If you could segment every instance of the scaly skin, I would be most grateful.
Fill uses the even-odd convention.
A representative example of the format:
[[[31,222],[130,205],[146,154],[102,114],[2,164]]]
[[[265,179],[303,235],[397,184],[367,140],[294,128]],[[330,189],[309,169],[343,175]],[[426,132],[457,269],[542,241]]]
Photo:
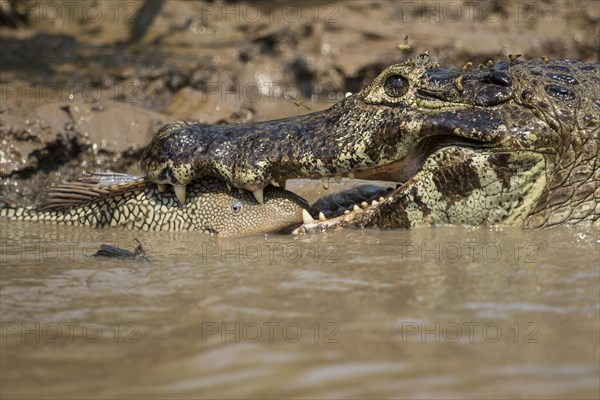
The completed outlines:
[[[277,232],[294,225],[300,224],[303,220],[303,211],[309,207],[304,200],[290,192],[277,188],[270,188],[266,191],[265,204],[258,204],[249,192],[229,191],[224,182],[211,178],[196,181],[188,187],[189,197],[185,205],[181,205],[171,194],[159,192],[155,185],[137,177],[118,174],[91,177],[79,182],[64,183],[51,188],[46,203],[36,208],[0,208],[0,217],[15,220],[33,221],[99,228],[112,227],[150,231],[195,231],[225,237]]]
[[[600,104],[600,65],[569,60],[533,60],[525,62],[502,62],[479,69],[446,69],[430,62],[427,53],[417,58],[388,67],[368,87],[325,111],[287,119],[242,125],[210,126],[186,123],[169,125],[158,131],[142,158],[142,168],[150,180],[161,183],[185,184],[202,175],[219,177],[238,187],[256,190],[271,182],[294,178],[312,178],[347,175],[365,179],[395,180],[403,184],[383,201],[329,221],[307,225],[299,231],[321,230],[340,226],[401,227],[405,228],[435,224],[498,224],[538,227],[589,222],[597,225],[600,218],[600,164],[599,160]]]

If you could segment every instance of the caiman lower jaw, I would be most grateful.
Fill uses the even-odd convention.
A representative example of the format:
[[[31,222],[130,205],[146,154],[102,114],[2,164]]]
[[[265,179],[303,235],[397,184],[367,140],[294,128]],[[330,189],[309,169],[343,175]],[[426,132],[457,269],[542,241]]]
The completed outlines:
[[[375,210],[384,202],[391,197],[394,192],[403,186],[399,184],[394,186],[383,185],[363,184],[348,189],[330,193],[322,197],[311,206],[309,210],[304,210],[302,214],[303,220],[303,224],[289,231],[294,234],[324,231],[351,224],[357,216],[367,217],[365,213],[371,213]]]
[[[445,136],[430,136],[418,143],[406,156],[399,160],[388,164],[363,170],[357,170],[350,174],[351,178],[366,180],[374,180],[396,182],[395,191],[390,188],[384,193],[360,202],[360,206],[355,204],[327,219],[321,211],[313,208],[312,216],[307,210],[303,215],[304,225],[293,231],[294,234],[328,230],[347,225],[357,224],[358,219],[368,220],[368,214],[373,212],[384,202],[393,195],[396,190],[401,190],[402,186],[418,174],[429,156],[438,151],[444,152],[448,146],[458,145],[474,149],[484,149],[489,148],[490,144],[457,137]],[[327,190],[329,178],[325,177],[323,181],[323,187]]]
[[[390,194],[385,196],[380,196],[377,200],[373,200],[369,203],[365,201],[358,205],[357,204],[353,205],[351,209],[344,210],[342,214],[328,219],[323,213],[319,211],[318,219],[314,219],[307,210],[303,210],[303,224],[292,231],[292,234],[295,235],[316,232],[321,232],[343,227],[344,225],[348,225],[358,217],[373,211],[394,192],[390,192]]]
[[[354,207],[348,212],[323,221],[312,221],[307,218],[304,225],[292,232],[298,234],[325,231],[350,226],[354,227],[411,228],[419,226],[446,225],[468,225],[472,226],[499,225],[523,226],[535,208],[547,183],[548,164],[544,154],[532,151],[521,152],[457,147],[448,147],[436,152],[427,158],[417,173],[407,181],[375,203]]]
[[[364,220],[368,219],[368,214],[372,213],[383,203],[392,196],[396,189],[400,188],[404,182],[405,182],[417,173],[422,165],[423,159],[419,159],[413,155],[410,154],[403,159],[393,163],[367,170],[360,171],[350,174],[349,179],[377,180],[393,182],[399,182],[393,187],[381,187],[383,193],[356,204],[353,204],[349,207],[345,209],[339,209],[334,216],[327,218],[323,212],[313,206],[312,215],[306,210],[303,211],[303,224],[291,231],[293,235],[321,232],[338,229],[347,226],[355,224],[359,219]],[[324,189],[328,189],[328,178],[322,178]]]

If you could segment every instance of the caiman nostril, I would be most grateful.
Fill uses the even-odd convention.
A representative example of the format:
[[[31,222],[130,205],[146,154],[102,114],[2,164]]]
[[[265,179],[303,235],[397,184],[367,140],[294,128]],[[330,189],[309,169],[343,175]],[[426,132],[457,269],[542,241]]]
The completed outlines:
[[[391,97],[398,97],[402,96],[408,91],[409,83],[407,79],[400,75],[390,75],[386,80],[383,87],[386,94]]]

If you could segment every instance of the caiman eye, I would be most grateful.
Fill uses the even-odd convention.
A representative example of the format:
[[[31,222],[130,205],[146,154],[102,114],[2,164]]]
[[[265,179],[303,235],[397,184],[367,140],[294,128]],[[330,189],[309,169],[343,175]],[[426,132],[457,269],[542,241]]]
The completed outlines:
[[[235,213],[237,213],[241,211],[243,207],[241,202],[236,200],[237,201],[233,201],[231,205],[231,211]]]
[[[398,97],[402,96],[408,91],[409,83],[407,79],[400,75],[390,75],[386,80],[383,87],[386,94],[391,97]]]

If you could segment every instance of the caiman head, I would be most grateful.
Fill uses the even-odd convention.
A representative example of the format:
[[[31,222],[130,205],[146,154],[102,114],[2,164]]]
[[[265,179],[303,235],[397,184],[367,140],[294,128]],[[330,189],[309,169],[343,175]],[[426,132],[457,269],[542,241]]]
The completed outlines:
[[[402,184],[383,201],[329,221],[305,226],[304,231],[347,225],[386,227],[409,227],[434,224],[499,224],[537,227],[599,220],[600,176],[599,170],[600,80],[598,65],[577,62],[537,60],[524,63],[507,61],[472,70],[469,64],[459,70],[438,67],[429,61],[426,53],[417,59],[389,67],[358,95],[355,103],[374,119],[382,121],[378,128],[365,134],[366,148],[379,149],[379,154],[365,154],[377,159],[379,165],[354,171],[355,178],[396,180]]]
[[[216,176],[237,187],[252,190],[259,200],[266,185],[292,178],[323,178],[326,186],[329,178],[345,176],[399,182],[397,189],[363,207],[331,220],[315,222],[305,220],[303,231],[318,230],[347,225],[391,228],[438,224],[462,224],[475,225],[500,224],[536,227],[599,219],[598,191],[599,71],[597,65],[564,60],[556,61],[501,62],[474,69],[467,65],[461,69],[440,68],[425,55],[388,67],[370,85],[327,110],[299,117],[241,125],[210,126],[191,124],[169,131],[168,127],[159,132],[144,155],[149,178],[160,183],[182,184],[200,175]],[[176,152],[167,148],[178,148],[183,142],[187,146],[185,151]]]

